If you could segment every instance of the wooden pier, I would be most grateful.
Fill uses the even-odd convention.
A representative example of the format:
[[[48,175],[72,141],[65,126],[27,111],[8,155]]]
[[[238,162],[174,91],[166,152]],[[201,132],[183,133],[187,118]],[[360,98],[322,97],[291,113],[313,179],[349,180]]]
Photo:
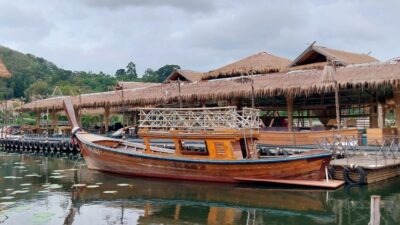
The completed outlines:
[[[377,157],[373,155],[362,155],[358,156],[353,156],[346,158],[330,161],[334,171],[334,179],[346,180],[345,175],[346,177],[345,171],[346,169],[349,171],[346,171],[351,180],[355,181],[357,183],[372,183],[392,178],[400,175],[400,159],[386,159],[381,157]]]

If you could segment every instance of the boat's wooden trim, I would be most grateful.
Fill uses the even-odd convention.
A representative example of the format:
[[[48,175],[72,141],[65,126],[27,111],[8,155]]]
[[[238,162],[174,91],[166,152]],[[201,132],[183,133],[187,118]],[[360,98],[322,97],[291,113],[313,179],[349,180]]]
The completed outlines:
[[[247,159],[229,160],[215,159],[184,157],[186,156],[177,157],[177,155],[170,155],[150,154],[146,154],[138,152],[131,151],[131,152],[124,151],[120,151],[112,148],[97,144],[87,140],[78,133],[77,136],[80,141],[84,143],[95,148],[99,149],[129,156],[134,157],[146,158],[171,161],[191,162],[200,163],[225,164],[252,164],[273,163],[286,162],[299,160],[304,159],[313,159],[331,157],[332,153],[327,151],[321,150],[308,151],[298,155],[294,155],[286,157],[273,158],[263,159]],[[118,139],[114,141],[119,141]],[[84,136],[87,137],[87,135]]]
[[[328,140],[332,141],[335,135],[340,135],[345,136],[351,138],[358,138],[358,129],[344,129],[340,131],[334,130],[312,131],[297,132],[281,131],[260,131],[258,142],[260,144],[283,146],[308,145],[312,145],[316,143],[323,138],[328,138]]]

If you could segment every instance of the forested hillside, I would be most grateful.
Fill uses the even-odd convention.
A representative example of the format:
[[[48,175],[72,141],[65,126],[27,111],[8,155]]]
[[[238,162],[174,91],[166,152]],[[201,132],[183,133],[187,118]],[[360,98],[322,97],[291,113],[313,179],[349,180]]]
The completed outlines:
[[[31,54],[24,54],[6,47],[0,46],[0,57],[8,69],[13,75],[9,78],[4,78],[0,79],[0,100],[4,99],[21,98],[28,101],[34,98],[43,98],[51,95],[57,85],[64,95],[77,95],[81,90],[81,93],[90,93],[111,90],[118,80],[129,81],[161,82],[176,68],[181,68],[177,65],[166,65],[156,70],[148,68],[143,75],[139,76],[136,71],[136,66],[133,62],[129,62],[126,68],[121,68],[116,71],[115,75],[111,75],[100,72],[96,73],[81,71],[72,71],[60,68],[53,63]],[[58,90],[56,94],[60,94]]]

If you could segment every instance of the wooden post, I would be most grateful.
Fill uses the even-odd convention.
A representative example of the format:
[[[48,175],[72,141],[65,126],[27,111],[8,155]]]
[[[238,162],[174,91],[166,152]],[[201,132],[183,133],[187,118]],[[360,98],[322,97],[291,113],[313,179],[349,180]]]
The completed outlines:
[[[52,110],[50,114],[51,114],[52,126],[53,129],[55,130],[58,126],[58,116],[56,112],[57,111]]]
[[[175,208],[174,220],[179,220],[180,214],[181,205],[179,204],[177,204]]]
[[[174,141],[175,147],[175,154],[180,155],[182,152],[183,147],[182,144],[181,140],[177,139],[172,140]]]
[[[109,121],[110,113],[110,108],[109,106],[105,106],[104,111],[104,120],[105,132],[108,132]]]
[[[377,195],[372,195],[371,198],[370,216],[370,221],[368,225],[380,225],[380,201],[381,197]]]
[[[378,126],[378,121],[377,106],[375,104],[371,104],[370,107],[370,128],[377,128]]]
[[[336,118],[337,128],[340,133],[340,110],[339,93],[339,87],[337,81],[335,81],[335,102],[336,114]]]
[[[82,127],[81,120],[81,113],[79,112],[81,112],[80,108],[78,109],[74,109],[74,111],[78,125],[81,127]]]
[[[143,140],[144,144],[146,147],[145,151],[146,153],[150,153],[152,151],[150,149],[151,147],[149,138],[144,138]]]
[[[36,128],[40,128],[41,113],[42,112],[37,111],[36,114]]]
[[[292,131],[293,129],[293,101],[294,99],[292,95],[287,95],[286,98],[287,106],[288,122],[288,131]]]
[[[400,135],[400,90],[398,90],[394,92],[395,109],[396,125],[398,134]]]
[[[178,85],[179,97],[179,107],[182,108],[182,102],[181,89],[181,85],[179,77],[177,80]]]
[[[378,103],[377,110],[377,117],[378,115],[377,122],[378,128],[383,128],[385,124],[383,123],[385,123],[384,119],[384,115],[382,103]]]

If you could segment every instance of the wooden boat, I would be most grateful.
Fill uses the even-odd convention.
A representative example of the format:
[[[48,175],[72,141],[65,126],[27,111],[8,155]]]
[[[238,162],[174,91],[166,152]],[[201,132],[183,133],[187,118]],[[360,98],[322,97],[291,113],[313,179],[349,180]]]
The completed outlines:
[[[239,114],[234,107],[205,108],[197,109],[140,109],[141,118],[139,135],[143,138],[144,144],[133,143],[118,139],[107,138],[81,131],[76,121],[71,101],[67,99],[64,104],[68,117],[73,126],[73,137],[80,145],[81,152],[89,169],[97,170],[134,176],[156,177],[161,178],[221,182],[248,182],[252,179],[258,181],[266,179],[322,180],[325,176],[325,170],[331,159],[331,153],[323,150],[316,150],[300,152],[296,154],[280,155],[264,158],[258,155],[255,148],[255,141],[259,135],[257,129],[259,125],[258,111],[253,109],[244,109],[243,113]],[[165,139],[173,141],[174,149],[151,145],[151,140]],[[195,141],[203,149],[195,151],[195,147],[186,145],[191,141]]]

